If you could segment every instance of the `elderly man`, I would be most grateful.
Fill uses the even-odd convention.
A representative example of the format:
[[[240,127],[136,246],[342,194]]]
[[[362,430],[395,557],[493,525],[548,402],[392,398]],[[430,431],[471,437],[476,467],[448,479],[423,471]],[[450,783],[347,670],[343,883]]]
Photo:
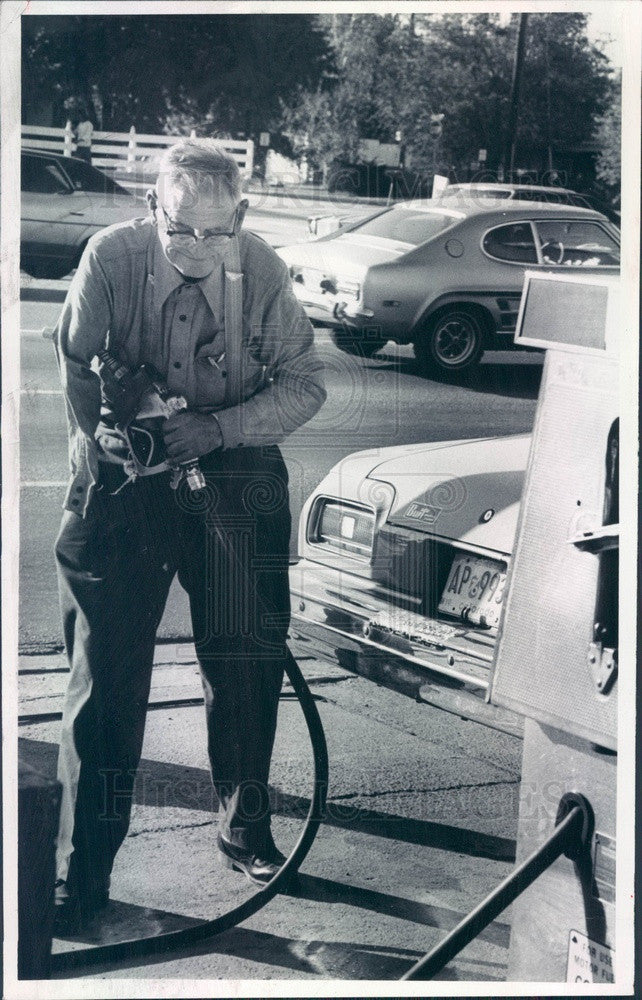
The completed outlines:
[[[71,667],[58,764],[63,793],[58,841],[57,928],[76,928],[107,903],[112,862],[127,832],[136,769],[140,761],[156,634],[174,575],[187,591],[205,698],[208,752],[220,816],[217,844],[222,862],[260,884],[271,879],[285,861],[272,840],[267,783],[287,646],[289,595],[287,572],[290,525],[286,469],[277,444],[315,414],[325,399],[321,367],[313,347],[312,328],[293,295],[286,266],[262,239],[241,229],[246,207],[236,162],[209,140],[185,139],[164,155],[155,189],[148,192],[149,217],[105,229],[90,240],[70,288],[54,337],[67,409],[71,475],[56,552],[65,643]],[[122,395],[114,386],[113,369],[131,372],[147,365],[188,407],[159,422],[150,393]],[[191,494],[180,470],[197,458],[208,488]],[[156,458],[147,462],[134,447],[134,436],[148,437]],[[106,347],[118,365],[91,365]]]

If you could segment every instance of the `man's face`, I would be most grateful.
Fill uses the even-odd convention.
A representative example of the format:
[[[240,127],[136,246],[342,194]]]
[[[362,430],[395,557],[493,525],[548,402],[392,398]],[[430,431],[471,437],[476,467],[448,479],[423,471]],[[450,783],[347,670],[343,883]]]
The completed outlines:
[[[231,234],[239,229],[245,210],[225,188],[217,186],[205,186],[194,192],[180,185],[164,186],[159,183],[155,200],[149,201],[155,212],[159,239],[166,257],[179,272],[188,277],[203,278],[210,274],[214,268],[220,264]]]

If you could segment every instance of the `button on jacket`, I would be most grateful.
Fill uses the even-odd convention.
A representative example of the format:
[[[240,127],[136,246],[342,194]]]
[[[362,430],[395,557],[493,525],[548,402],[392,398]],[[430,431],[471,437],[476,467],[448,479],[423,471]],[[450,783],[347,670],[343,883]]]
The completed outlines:
[[[287,267],[262,239],[243,229],[239,235],[243,288],[243,336],[239,372],[228,372],[224,322],[224,270],[221,262],[208,277],[191,284],[167,261],[150,218],[109,227],[91,238],[75,274],[54,334],[54,339],[67,412],[71,480],[63,506],[84,517],[97,479],[99,451],[95,438],[101,412],[101,380],[91,366],[93,358],[106,346],[130,367],[151,363],[165,378],[172,393],[184,396],[190,409],[214,413],[221,429],[223,449],[274,445],[313,416],[325,400],[322,365],[313,346],[313,329],[292,291]],[[226,383],[229,376],[240,386],[240,405],[226,403]]]

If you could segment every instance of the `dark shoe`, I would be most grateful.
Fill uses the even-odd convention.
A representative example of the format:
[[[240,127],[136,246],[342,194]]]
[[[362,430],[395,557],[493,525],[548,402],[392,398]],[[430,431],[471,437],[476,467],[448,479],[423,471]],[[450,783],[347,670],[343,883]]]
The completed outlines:
[[[287,859],[272,843],[267,849],[261,852],[255,852],[236,847],[219,836],[217,842],[220,854],[220,861],[223,866],[232,870],[243,873],[252,882],[259,885],[265,885],[278,874]]]
[[[73,935],[81,931],[98,912],[106,907],[109,901],[109,892],[107,888],[92,889],[89,893],[80,894],[69,889],[66,882],[59,880],[55,886],[55,903],[53,932],[55,936]]]

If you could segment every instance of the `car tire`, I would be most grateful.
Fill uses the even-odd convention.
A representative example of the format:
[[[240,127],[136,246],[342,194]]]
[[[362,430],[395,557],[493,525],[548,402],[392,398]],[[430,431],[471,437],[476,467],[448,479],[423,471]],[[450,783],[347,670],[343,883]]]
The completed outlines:
[[[485,348],[487,325],[479,312],[464,305],[453,305],[431,318],[413,344],[415,355],[422,369],[427,372],[435,371],[447,374],[453,374],[471,370],[477,365]]]
[[[370,358],[380,350],[387,343],[387,339],[367,335],[361,338],[357,335],[340,330],[335,330],[331,336],[336,346],[342,351],[349,354],[366,358]]]

